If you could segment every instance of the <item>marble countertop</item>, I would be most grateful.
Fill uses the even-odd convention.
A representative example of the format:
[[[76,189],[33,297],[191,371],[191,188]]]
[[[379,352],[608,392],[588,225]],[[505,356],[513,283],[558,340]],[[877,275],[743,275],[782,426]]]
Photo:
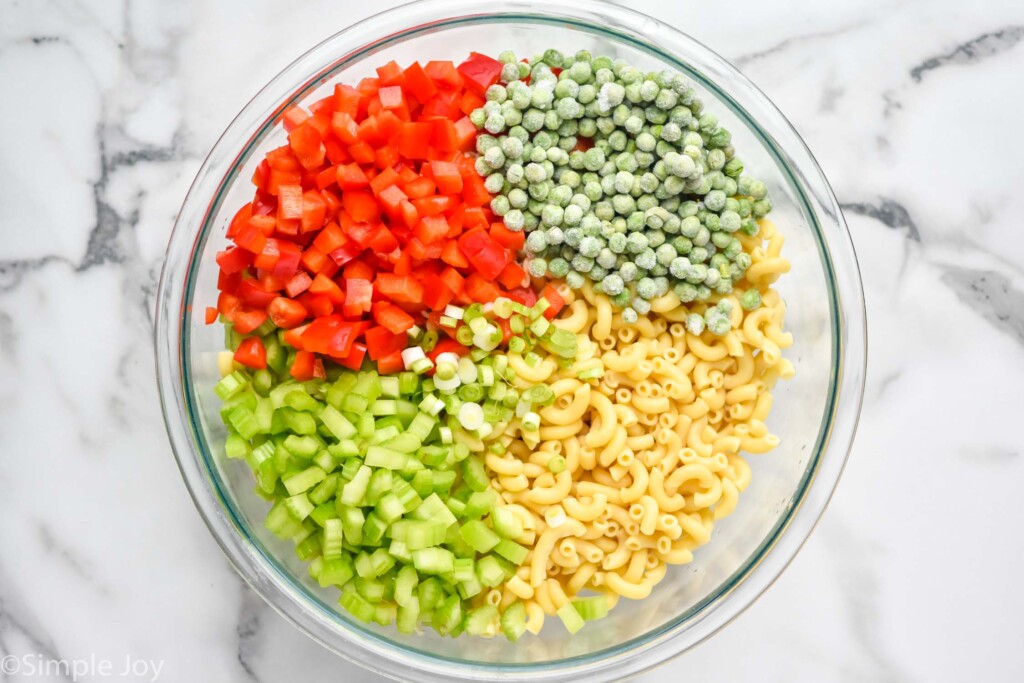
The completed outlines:
[[[675,24],[731,59],[779,105],[812,148],[845,209],[865,280],[871,342],[866,400],[857,442],[833,504],[803,551],[768,593],[724,631],[641,681],[1018,681],[1024,679],[1022,634],[1024,543],[1024,452],[1016,426],[1024,405],[1024,194],[1019,187],[1024,173],[1024,6],[1018,1],[870,0],[704,3],[631,0],[629,4]],[[183,487],[164,432],[155,385],[151,338],[156,284],[169,231],[188,185],[212,142],[249,97],[297,54],[346,24],[393,3],[230,1],[3,0],[0,6],[0,205],[4,213],[0,262],[0,657],[111,661],[111,676],[132,665],[131,679],[231,683],[309,679],[354,682],[382,680],[324,651],[272,612],[237,576],[207,532]],[[28,675],[25,669],[0,681],[71,680],[71,676]],[[106,677],[94,667],[77,680],[98,681]]]

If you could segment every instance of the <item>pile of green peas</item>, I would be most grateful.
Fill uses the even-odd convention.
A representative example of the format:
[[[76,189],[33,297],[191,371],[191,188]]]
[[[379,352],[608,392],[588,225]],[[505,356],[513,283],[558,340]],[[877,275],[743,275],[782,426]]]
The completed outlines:
[[[642,72],[623,61],[581,51],[569,57],[554,49],[523,63],[511,52],[501,53],[501,80],[486,90],[486,103],[469,116],[478,129],[476,166],[493,198],[490,206],[510,230],[526,231],[527,268],[532,276],[563,278],[575,289],[589,280],[619,308],[626,323],[650,311],[650,300],[672,291],[684,302],[707,302],[714,294],[729,294],[752,262],[735,233],[758,234],[758,222],[773,208],[764,183],[748,176],[731,143],[731,137],[678,72]],[[744,293],[743,308],[754,302],[752,294]],[[704,323],[713,332],[722,325]]]

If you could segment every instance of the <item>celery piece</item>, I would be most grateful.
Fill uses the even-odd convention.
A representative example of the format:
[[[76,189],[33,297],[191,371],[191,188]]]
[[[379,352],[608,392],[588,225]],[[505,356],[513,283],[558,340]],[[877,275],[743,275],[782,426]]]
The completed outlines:
[[[374,615],[374,608],[366,599],[361,596],[355,588],[354,583],[346,583],[339,600],[340,605],[356,618],[363,622],[367,622],[371,621]]]
[[[527,622],[525,605],[521,602],[517,601],[507,606],[501,615],[500,622],[502,631],[508,640],[515,643],[525,632]]]
[[[573,599],[572,602],[576,610],[585,621],[597,620],[607,616],[609,609],[608,600],[605,595],[599,595],[590,597]]]
[[[429,577],[419,583],[416,589],[416,595],[420,603],[421,610],[428,611],[432,610],[442,602],[445,598],[445,593],[440,580],[436,577]],[[397,585],[396,587],[396,596],[397,594]],[[414,568],[410,568],[415,572]]]
[[[300,493],[304,493],[318,484],[326,478],[326,474],[320,467],[312,466],[304,470],[282,479],[282,482],[290,495],[295,495]]]
[[[365,505],[376,505],[381,496],[385,494],[392,488],[395,477],[390,470],[382,469],[378,469],[373,472],[364,499]]]
[[[462,608],[461,601],[458,595],[452,595],[443,601],[435,610],[432,615],[431,622],[435,630],[443,636],[447,635],[456,629],[462,620]]]
[[[501,541],[501,537],[480,520],[470,520],[461,524],[460,533],[463,539],[476,551],[480,553],[486,553],[493,549]]]
[[[387,530],[387,524],[382,521],[376,513],[370,512],[367,516],[363,528],[363,536],[364,544],[374,546],[379,545]]]
[[[458,583],[458,591],[460,596],[464,599],[468,599],[477,595],[483,591],[483,585],[475,575]]]
[[[321,551],[321,542],[318,536],[312,535],[296,545],[295,551],[298,558],[303,561],[309,561],[314,557],[319,555]]]
[[[419,600],[414,596],[410,596],[409,600],[404,604],[399,604],[397,609],[396,628],[400,633],[409,634],[415,633],[417,629],[417,625],[420,614]]]
[[[340,558],[342,551],[342,542],[344,533],[342,520],[337,518],[333,518],[324,520],[323,529],[323,540],[322,545],[324,558],[327,560]]]
[[[358,546],[362,544],[363,538],[363,529],[365,521],[365,517],[361,508],[342,505],[337,508],[338,513],[343,527],[344,537],[346,541],[354,546]]]
[[[235,396],[249,385],[249,377],[243,371],[234,371],[217,382],[214,388],[215,393],[223,402]]]
[[[584,620],[577,610],[572,602],[567,602],[561,608],[557,610],[556,614],[561,620],[570,634],[576,634],[584,625]]]
[[[446,526],[443,522],[431,520],[420,520],[400,519],[391,524],[390,530],[392,539],[405,543],[409,551],[414,551],[437,546],[446,540]]]
[[[500,540],[494,547],[494,552],[509,561],[516,565],[523,565],[530,550],[506,538]]]
[[[440,547],[435,546],[412,551],[413,561],[414,566],[418,572],[437,575],[444,574],[453,570],[454,566],[455,557],[450,551]]]
[[[341,557],[324,561],[316,578],[321,586],[325,587],[329,585],[342,586],[348,583],[355,575],[354,568],[350,559],[346,557]]]
[[[368,483],[372,472],[371,468],[365,465],[361,465],[352,480],[343,487],[340,499],[343,504],[355,506],[360,504],[365,494]]]
[[[346,418],[332,405],[328,405],[321,410],[319,414],[319,419],[336,438],[340,440],[349,439],[356,435],[357,431],[355,426]]]
[[[494,605],[486,604],[472,610],[467,614],[465,622],[465,629],[466,633],[477,636],[493,634],[499,616],[497,608]]]
[[[310,519],[323,528],[327,520],[337,518],[337,510],[335,504],[332,502],[327,502],[316,505],[317,506],[310,515]]]
[[[494,508],[497,502],[497,494],[493,489],[489,489],[481,492],[474,492],[466,502],[466,507],[465,514],[467,518],[478,518],[490,513]]]
[[[410,458],[408,454],[395,451],[379,446],[370,446],[367,450],[364,462],[368,465],[374,467],[385,468],[391,470],[399,470],[403,469],[408,465]]]
[[[494,509],[490,516],[491,525],[497,533],[507,539],[519,539],[523,534],[524,530],[522,520],[509,507],[499,506]]]
[[[486,555],[477,562],[477,576],[483,585],[489,587],[494,587],[500,584],[505,578],[505,573],[503,568],[496,558],[490,555]]]
[[[389,524],[400,518],[404,513],[404,508],[398,497],[393,493],[389,492],[380,498],[376,506],[376,513],[383,521]]]
[[[304,493],[284,498],[284,505],[296,520],[301,521],[306,519],[315,507]]]
[[[462,473],[464,480],[471,489],[478,492],[486,490],[489,486],[489,479],[482,460],[477,457],[469,457],[461,462]]]

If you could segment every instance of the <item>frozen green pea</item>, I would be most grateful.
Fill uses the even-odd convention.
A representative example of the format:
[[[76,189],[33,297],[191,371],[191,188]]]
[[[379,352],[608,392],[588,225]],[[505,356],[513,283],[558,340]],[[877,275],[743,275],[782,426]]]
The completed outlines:
[[[636,294],[643,299],[650,299],[656,297],[657,287],[653,279],[647,277],[643,277],[636,283]]]
[[[527,235],[525,245],[527,250],[535,254],[542,253],[548,246],[545,233],[539,230],[535,230]]]
[[[707,274],[707,266],[701,263],[693,263],[686,274],[686,280],[692,284],[696,285],[702,283]]]
[[[533,108],[527,110],[523,116],[522,122],[521,124],[524,129],[530,132],[536,132],[542,129],[544,125],[544,121],[545,117],[543,112],[537,109],[531,109]]]
[[[525,226],[525,217],[523,213],[520,209],[510,209],[504,214],[503,219],[505,226],[510,230],[517,231],[522,231]],[[530,233],[534,235],[538,233]],[[535,251],[541,251],[539,249]]]
[[[527,270],[531,277],[540,278],[545,277],[548,271],[548,265],[545,259],[540,257],[534,257],[527,262]]]
[[[748,289],[739,296],[739,301],[742,308],[747,311],[752,311],[760,307],[762,299],[759,291],[755,289]]]
[[[498,216],[503,216],[512,209],[511,208],[508,198],[502,195],[497,195],[491,200],[490,207],[494,214]]]
[[[686,189],[685,180],[675,175],[671,175],[666,178],[663,184],[663,188],[667,196],[671,196],[678,195]]]
[[[726,197],[724,193],[719,190],[713,190],[704,197],[704,205],[711,211],[720,211],[724,208]]]
[[[561,98],[574,98],[578,95],[580,84],[570,78],[563,78],[554,86],[554,95],[556,99]]]
[[[505,179],[500,173],[493,173],[485,178],[484,183],[485,189],[492,194],[500,193],[503,187],[504,187]]]
[[[746,234],[751,236],[756,235],[759,231],[759,224],[752,218],[743,219],[741,226],[741,231]]]
[[[586,257],[581,254],[577,253],[571,260],[570,264],[573,269],[579,272],[586,273],[590,271],[595,264],[593,259]]]
[[[595,259],[598,265],[606,269],[611,269],[615,267],[617,263],[617,258],[615,253],[608,247],[604,247],[599,252]]]
[[[508,94],[506,88],[497,84],[495,84],[488,87],[485,92],[485,100],[496,102],[500,104],[506,101]]]
[[[654,250],[650,248],[647,248],[635,255],[634,262],[638,268],[648,271],[654,268],[658,264]]]
[[[704,280],[704,284],[709,287],[714,288],[718,284],[721,279],[721,274],[719,270],[710,267]]]
[[[623,322],[630,325],[634,324],[638,321],[639,317],[637,311],[633,308],[627,307],[622,309],[621,313],[621,317]]]
[[[650,312],[651,307],[649,301],[639,297],[635,297],[631,302],[632,309],[635,310],[637,314],[644,315]]]
[[[688,333],[699,337],[705,330],[705,320],[703,316],[697,313],[690,313],[685,320],[685,327]]]
[[[500,73],[500,80],[505,83],[510,83],[519,79],[519,72],[518,65],[514,63],[505,63]]]
[[[599,253],[604,244],[596,237],[584,237],[581,241],[579,247],[579,253],[588,258],[595,258]]]
[[[615,215],[615,210],[611,202],[605,201],[600,201],[595,204],[593,209],[594,215],[603,220],[611,220]]]
[[[562,67],[564,63],[565,57],[559,50],[551,48],[545,51],[542,58],[544,63],[552,67]]]
[[[617,194],[612,199],[612,205],[616,213],[623,215],[628,215],[636,208],[636,202],[630,195],[624,194]]]
[[[505,128],[505,118],[499,113],[494,113],[487,116],[484,125],[484,129],[493,134],[500,134]]]
[[[710,148],[723,148],[730,144],[731,140],[731,134],[727,129],[719,128],[710,134],[706,145]]]
[[[770,212],[773,207],[770,199],[764,198],[753,203],[752,210],[753,215],[758,218],[766,216]]]
[[[657,263],[664,266],[669,266],[677,256],[677,253],[673,247],[669,244],[662,244],[656,248],[655,252]]]
[[[581,104],[571,97],[565,97],[558,100],[556,106],[556,112],[559,117],[563,119],[574,119],[579,118],[583,113]]]
[[[736,256],[742,252],[742,244],[736,239],[731,239],[728,245],[724,249],[723,253],[729,260],[735,260]]]
[[[731,211],[726,211],[721,214],[719,222],[719,228],[727,233],[733,233],[740,229],[741,225],[741,219],[738,213]]]
[[[744,165],[740,159],[735,156],[727,161],[723,169],[726,175],[733,178],[740,177],[744,169]]]
[[[750,255],[744,252],[742,252],[737,255],[733,261],[734,265],[742,271],[746,271],[750,267],[752,260]]]
[[[574,205],[580,207],[584,214],[590,211],[593,202],[584,194],[577,192],[572,197],[570,200],[570,205]]]
[[[707,250],[701,246],[697,246],[693,248],[688,256],[691,262],[696,263],[703,263],[707,261],[709,257]]]
[[[505,164],[506,158],[500,146],[492,146],[484,153],[483,157],[487,166],[493,169],[499,169]]]
[[[611,235],[608,239],[608,247],[614,254],[622,254],[626,252],[627,248],[627,238],[625,234],[619,233]]]
[[[680,300],[684,303],[689,303],[695,301],[697,298],[697,290],[695,286],[687,282],[678,283],[673,287],[673,291]]]
[[[529,197],[526,193],[526,190],[514,186],[508,193],[509,203],[513,209],[524,209],[529,203]]]
[[[730,235],[724,232],[714,232],[711,237],[711,243],[716,247],[720,249],[726,249],[733,239]]]
[[[598,171],[605,164],[606,158],[604,152],[599,148],[595,147],[586,151],[584,155],[584,167],[590,171]]]
[[[710,240],[710,232],[708,228],[702,225],[698,230],[696,235],[692,239],[694,245],[698,247],[704,247]]]
[[[573,249],[577,249],[583,237],[582,229],[578,228],[569,228],[564,231],[564,243]]]
[[[583,216],[583,209],[576,205],[570,204],[569,206],[565,207],[563,215],[563,223],[568,226],[573,226],[578,225]]]
[[[542,211],[541,216],[541,224],[548,226],[556,226],[561,224],[564,214],[564,210],[556,204],[547,204]]]
[[[566,260],[560,257],[551,259],[548,264],[548,272],[553,276],[557,278],[565,278],[569,270],[569,266]]]
[[[574,270],[570,270],[565,277],[566,282],[571,289],[580,289],[585,283],[585,277],[580,273]]]
[[[677,94],[670,89],[662,89],[657,95],[654,101],[656,106],[661,110],[668,111],[674,108],[679,100]]]
[[[688,273],[691,265],[690,261],[685,257],[679,256],[674,258],[669,265],[669,272],[675,279],[684,279]]]
[[[648,247],[648,237],[641,232],[631,232],[627,239],[627,249],[629,253],[638,254]]]
[[[629,283],[635,281],[639,275],[639,269],[635,263],[631,262],[624,262],[619,268],[618,273],[620,277],[625,283]]]

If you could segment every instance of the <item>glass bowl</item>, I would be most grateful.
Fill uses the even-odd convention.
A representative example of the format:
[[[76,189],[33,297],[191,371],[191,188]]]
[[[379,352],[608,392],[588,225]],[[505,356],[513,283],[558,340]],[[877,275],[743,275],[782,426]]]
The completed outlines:
[[[156,338],[160,390],[167,430],[184,480],[209,529],[242,576],[270,605],[316,640],[341,655],[382,674],[414,681],[482,680],[611,681],[646,670],[692,647],[734,618],[776,579],[808,536],[825,507],[840,476],[855,433],[865,377],[866,342],[863,297],[854,250],[839,207],[821,171],[797,133],[766,96],[723,59],[693,39],[649,16],[595,0],[567,0],[557,4],[519,0],[495,5],[474,0],[426,0],[387,11],[345,29],[303,55],[269,83],[238,115],[212,149],[187,195],[170,239],[160,286]],[[440,638],[430,631],[414,637],[354,621],[337,606],[337,590],[318,588],[288,544],[273,537],[262,525],[268,504],[253,492],[253,477],[244,463],[223,457],[224,432],[213,387],[218,378],[216,355],[224,346],[220,325],[205,326],[202,311],[216,301],[216,252],[226,247],[225,228],[237,207],[252,198],[252,170],[268,149],[283,144],[286,134],[276,122],[287,107],[321,99],[337,81],[354,82],[389,60],[462,59],[471,50],[494,54],[505,48],[529,56],[550,47],[620,57],[644,69],[676,68],[690,78],[708,107],[730,131],[748,170],[768,184],[775,206],[771,217],[787,239],[784,251],[793,268],[777,285],[788,304],[786,324],[796,341],[787,352],[797,376],[776,386],[770,425],[782,443],[772,454],[749,457],[754,479],[734,513],[716,525],[712,542],[696,551],[693,564],[673,568],[647,601],[623,601],[609,616],[571,637],[557,623],[513,645],[502,638]]]

